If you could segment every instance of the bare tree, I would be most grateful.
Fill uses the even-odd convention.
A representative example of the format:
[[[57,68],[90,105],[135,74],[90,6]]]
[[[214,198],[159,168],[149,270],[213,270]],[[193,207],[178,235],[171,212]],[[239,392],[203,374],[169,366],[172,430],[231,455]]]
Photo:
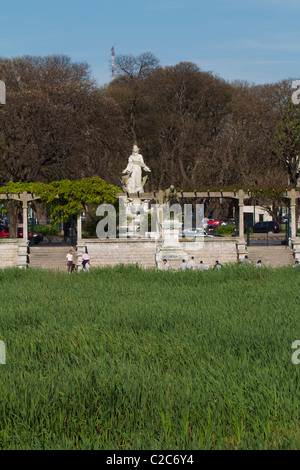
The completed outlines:
[[[276,154],[282,164],[286,169],[288,173],[289,184],[294,187],[297,186],[300,170],[300,106],[294,104],[288,100],[282,109],[281,118],[277,126],[276,133],[274,137],[274,146]]]
[[[150,52],[144,52],[138,56],[126,55],[117,55],[115,58],[115,73],[117,77],[128,77],[132,79],[144,79],[148,77],[154,70],[158,68],[159,64],[159,60]]]
[[[39,180],[47,182],[59,178],[80,178],[84,176],[100,176],[107,179],[113,177],[122,144],[123,122],[121,113],[117,104],[102,90],[96,87],[90,76],[88,66],[84,63],[73,63],[65,56],[52,56],[47,58],[30,57],[8,60],[0,60],[0,73],[7,83],[7,104],[0,109],[0,177],[5,181],[10,180],[35,181]]]
[[[110,96],[114,99],[121,105],[128,128],[127,135],[131,142],[137,143],[138,135],[139,131],[138,127],[139,117],[145,103],[144,96],[144,83],[147,79],[159,66],[159,60],[150,52],[145,52],[136,57],[129,55],[116,55],[115,62],[116,79],[112,81],[107,90]]]

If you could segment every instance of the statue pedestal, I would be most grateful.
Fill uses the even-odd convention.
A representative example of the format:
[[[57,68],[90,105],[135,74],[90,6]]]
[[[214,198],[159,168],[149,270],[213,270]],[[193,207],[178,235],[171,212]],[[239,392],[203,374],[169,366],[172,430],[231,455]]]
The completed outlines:
[[[149,210],[149,200],[142,200],[137,197],[132,198],[128,198],[125,196],[119,196],[119,212],[120,216],[119,223],[119,238],[142,238],[146,237],[146,233],[152,233],[148,231],[148,214],[152,214],[152,206]]]
[[[162,239],[163,241],[161,249],[156,253],[156,264],[158,269],[162,269],[163,265],[163,259],[167,259],[170,263],[171,268],[172,266],[172,260],[177,263],[173,263],[177,265],[184,259],[188,259],[187,253],[183,250],[182,246],[179,241],[179,232],[182,226],[182,223],[176,220],[168,220],[161,223],[162,230]]]

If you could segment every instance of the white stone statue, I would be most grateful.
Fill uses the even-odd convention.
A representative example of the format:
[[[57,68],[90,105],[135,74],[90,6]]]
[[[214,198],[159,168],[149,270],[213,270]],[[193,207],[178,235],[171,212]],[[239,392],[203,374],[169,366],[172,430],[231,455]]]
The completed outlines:
[[[129,156],[127,168],[121,173],[124,175],[123,180],[125,184],[124,189],[129,193],[136,193],[138,192],[143,193],[144,191],[143,187],[147,177],[142,178],[142,169],[146,172],[151,172],[150,168],[145,164],[142,156],[139,152],[139,148],[134,144],[132,154]]]

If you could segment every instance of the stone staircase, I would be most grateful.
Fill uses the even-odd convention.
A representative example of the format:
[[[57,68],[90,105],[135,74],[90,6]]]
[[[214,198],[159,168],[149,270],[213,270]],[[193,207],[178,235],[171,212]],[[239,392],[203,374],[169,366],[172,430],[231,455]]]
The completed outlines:
[[[87,244],[87,251],[91,258],[91,268],[98,266],[114,266],[120,264],[138,264],[144,268],[156,268],[155,255],[155,243],[148,243],[141,245],[135,242],[129,241],[125,244],[123,240],[121,243]]]
[[[88,245],[88,251],[91,257],[91,267],[102,266],[113,266],[122,263],[126,264],[137,263],[146,268],[155,268],[155,246],[150,244],[142,247],[142,251],[140,251],[138,245],[130,244],[125,249],[112,244],[98,245]],[[77,254],[75,247],[67,246],[45,246],[39,245],[30,247],[29,260],[29,268],[39,268],[66,271],[67,269],[66,255],[71,248],[73,249],[74,259],[75,264],[77,260]],[[294,257],[292,248],[288,246],[248,246],[247,253],[249,258],[254,265],[260,258],[265,266],[274,267],[290,265],[294,265]],[[214,253],[212,260],[218,259],[224,261],[220,253]],[[193,252],[191,254],[200,257],[197,253]],[[81,250],[78,254],[81,255]]]
[[[288,246],[281,246],[248,246],[247,251],[248,257],[252,263],[252,264],[256,263],[261,258],[263,265],[269,267],[274,267],[285,266],[294,264],[294,257],[292,248]]]
[[[74,250],[73,251],[75,265],[77,259],[76,248],[69,246],[44,246],[41,245],[30,247],[29,258],[29,268],[37,268],[50,269],[62,271],[67,271],[67,263],[66,256],[70,249]]]

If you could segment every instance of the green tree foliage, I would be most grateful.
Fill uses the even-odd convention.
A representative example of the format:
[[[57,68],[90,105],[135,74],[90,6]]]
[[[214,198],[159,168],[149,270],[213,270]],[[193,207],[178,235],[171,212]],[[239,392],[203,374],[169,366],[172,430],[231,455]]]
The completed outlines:
[[[87,205],[97,206],[103,203],[111,204],[115,204],[117,200],[116,194],[122,192],[118,187],[108,184],[97,176],[92,178],[85,178],[81,180],[67,180],[55,181],[49,184],[43,183],[19,183],[9,182],[7,185],[0,187],[0,194],[11,193],[16,194],[25,192],[34,194],[39,196],[41,200],[49,206],[51,210],[51,217],[53,221],[67,220],[71,215],[76,216],[81,212],[85,212]]]

